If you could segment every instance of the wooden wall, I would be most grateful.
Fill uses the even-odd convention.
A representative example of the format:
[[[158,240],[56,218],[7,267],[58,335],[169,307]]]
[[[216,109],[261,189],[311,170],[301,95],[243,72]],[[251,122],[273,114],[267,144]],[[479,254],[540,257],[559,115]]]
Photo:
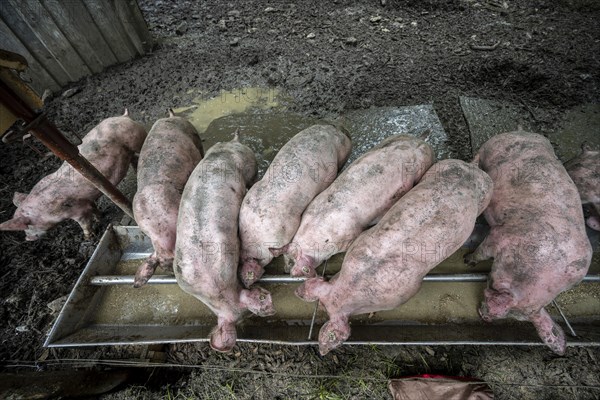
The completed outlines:
[[[23,77],[40,96],[47,88],[55,92],[68,83],[99,72],[108,66],[124,62],[150,51],[152,47],[152,39],[136,0],[0,0],[0,48],[19,53],[27,59],[29,66]]]

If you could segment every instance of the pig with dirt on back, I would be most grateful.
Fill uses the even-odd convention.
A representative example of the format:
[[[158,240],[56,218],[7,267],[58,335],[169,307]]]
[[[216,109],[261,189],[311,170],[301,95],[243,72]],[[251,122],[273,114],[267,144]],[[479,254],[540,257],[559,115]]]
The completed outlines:
[[[226,352],[232,349],[237,339],[236,324],[247,310],[259,316],[268,316],[274,313],[271,296],[265,289],[255,287],[249,290],[242,288],[238,278],[239,251],[240,245],[238,234],[238,218],[240,207],[248,186],[253,182],[257,171],[255,155],[248,147],[239,143],[237,135],[231,142],[218,143],[208,150],[203,160],[196,166],[187,183],[183,192],[178,216],[175,257],[173,265],[178,284],[186,292],[194,296],[208,306],[217,316],[218,324],[210,335],[210,344],[213,349]]]
[[[578,190],[582,204],[589,209],[590,215],[586,220],[586,224],[591,228],[600,232],[600,151],[593,150],[587,145],[583,143],[581,154],[566,163],[565,167],[576,186]]]
[[[134,217],[140,228],[152,241],[154,252],[137,270],[133,287],[140,287],[146,283],[158,266],[171,270],[175,249],[176,227],[181,194],[190,175],[204,154],[201,140],[194,126],[185,119],[176,116],[169,109],[169,117],[160,119],[154,123],[140,152],[137,175],[138,188],[133,200]]]
[[[262,276],[265,267],[274,257],[268,248],[280,247],[290,242],[299,227],[302,214],[314,197],[330,185],[336,177],[338,170],[345,164],[351,149],[351,141],[348,136],[331,125],[315,125],[300,132],[282,147],[267,170],[264,177],[250,189],[242,204],[239,221],[241,245],[241,278],[247,288]]]
[[[493,258],[493,263],[483,301],[479,311],[482,318],[486,321],[510,317],[532,322],[543,342],[557,354],[565,353],[566,339],[562,329],[551,317],[544,307],[553,301],[556,296],[581,281],[586,274],[591,261],[592,249],[586,233],[582,210],[577,189],[563,166],[557,158],[549,141],[544,136],[519,130],[494,136],[479,149],[474,161],[489,174],[494,183],[494,193],[484,215],[491,229],[488,235],[474,252],[466,256],[465,261],[470,264]]]
[[[364,232],[353,242],[345,256],[340,272],[327,283],[322,277],[310,278],[295,291],[301,299],[308,301],[318,300],[328,313],[329,321],[324,324],[319,333],[319,348],[322,356],[340,345],[350,337],[349,317],[354,315],[392,309],[406,302],[418,292],[424,276],[433,268],[455,252],[468,238],[473,230],[477,216],[484,210],[490,199],[493,185],[489,176],[474,166],[459,160],[443,160],[429,168],[417,185],[397,201],[374,227]]]
[[[315,268],[335,254],[346,251],[354,239],[370,226],[374,225],[389,209],[392,205],[415,185],[432,164],[435,156],[431,147],[421,139],[412,136],[396,135],[386,139],[359,158],[344,170],[331,185],[317,196],[309,205],[302,215],[300,226],[291,243],[279,249],[271,249],[273,254],[285,253],[289,256],[287,268],[291,270],[291,276],[315,277]]]
[[[13,199],[17,209],[12,219],[0,224],[0,230],[24,230],[28,241],[36,240],[43,236],[49,229],[66,219],[72,219],[79,223],[84,233],[85,238],[89,239],[92,233],[92,224],[99,214],[94,201],[101,196],[101,192],[67,162],[64,162],[58,170],[40,180],[28,194],[15,192]],[[87,134],[78,147],[80,154],[93,165],[114,185],[118,184],[124,177],[135,153],[139,152],[147,135],[145,128],[140,124],[132,120],[126,110],[123,116],[108,118],[102,121]]]

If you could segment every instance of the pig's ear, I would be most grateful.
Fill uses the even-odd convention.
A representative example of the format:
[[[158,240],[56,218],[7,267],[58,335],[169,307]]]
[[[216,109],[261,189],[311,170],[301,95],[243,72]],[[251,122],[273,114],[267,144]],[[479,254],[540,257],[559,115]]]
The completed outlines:
[[[28,194],[19,192],[15,192],[13,196],[13,204],[18,207],[19,207],[22,202],[27,198]]]
[[[4,222],[0,224],[0,230],[11,231],[18,231],[27,229],[29,221],[27,218],[22,217],[18,217]]]

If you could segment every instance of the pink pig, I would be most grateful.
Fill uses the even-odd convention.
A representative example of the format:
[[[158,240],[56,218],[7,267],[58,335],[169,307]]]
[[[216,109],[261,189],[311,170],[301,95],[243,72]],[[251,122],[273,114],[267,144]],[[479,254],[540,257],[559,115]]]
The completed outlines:
[[[279,249],[270,249],[275,256],[284,251],[290,256],[288,268],[293,276],[315,276],[315,268],[335,254],[346,251],[354,239],[370,226],[374,225],[389,209],[393,204],[413,187],[432,164],[434,160],[433,149],[422,140],[411,136],[397,135],[388,138],[356,160],[326,189],[314,199],[303,213],[301,223],[291,243]]]
[[[336,178],[338,170],[344,165],[350,153],[351,141],[347,135],[330,125],[315,125],[301,131],[282,147],[267,170],[264,177],[251,188],[243,201],[239,218],[240,236],[242,249],[241,256],[241,276],[243,284],[248,287],[262,276],[265,267],[273,258],[269,248],[282,246],[290,242],[299,227],[302,214],[310,202]]]
[[[181,194],[190,175],[204,154],[201,140],[194,126],[185,119],[176,116],[169,110],[170,117],[157,120],[149,133],[140,153],[137,176],[138,188],[133,200],[133,208],[135,219],[141,229],[152,241],[154,252],[138,269],[135,278],[134,287],[140,287],[146,283],[158,266],[171,269],[175,250],[176,227]]]
[[[253,181],[257,171],[256,160],[252,150],[238,142],[237,136],[231,142],[217,143],[208,150],[204,158],[195,168],[186,185],[182,196],[178,218],[174,270],[179,286],[186,292],[194,296],[208,306],[218,317],[218,325],[210,334],[210,344],[213,349],[224,352],[232,350],[237,338],[236,324],[247,310],[259,316],[266,316],[274,314],[271,297],[268,291],[261,288],[243,289],[238,278],[239,249],[240,245],[238,234],[238,216],[241,204],[247,188]]]
[[[58,170],[40,180],[28,194],[16,192],[12,200],[17,209],[12,219],[0,224],[0,230],[24,230],[28,241],[36,240],[43,236],[49,229],[66,219],[72,219],[79,223],[87,240],[91,237],[92,223],[99,213],[94,202],[102,195],[99,190],[65,161]],[[123,116],[108,118],[102,121],[88,133],[78,147],[80,154],[99,170],[114,185],[118,184],[124,177],[135,152],[139,152],[148,133],[142,125],[132,120],[126,110]]]
[[[308,301],[319,300],[329,315],[329,321],[322,326],[319,335],[319,348],[322,356],[340,345],[350,337],[349,316],[392,309],[404,303],[417,293],[424,276],[433,268],[455,252],[468,238],[473,230],[477,216],[484,210],[490,199],[493,185],[489,176],[474,166],[459,160],[443,160],[432,166],[417,185],[396,202],[374,227],[364,232],[353,242],[345,256],[340,272],[327,282],[320,277],[309,279],[295,291],[301,299]]]
[[[577,190],[562,164],[556,157],[549,141],[541,135],[520,131],[495,135],[478,150],[475,160],[480,167],[489,174],[494,183],[493,197],[484,215],[491,228],[490,233],[474,252],[466,257],[467,263],[472,264],[488,259],[494,260],[483,302],[480,308],[481,317],[486,321],[510,317],[532,322],[544,343],[557,354],[565,353],[566,341],[564,332],[544,308],[560,293],[580,282],[586,274],[591,261],[592,249],[586,234],[582,210]]]

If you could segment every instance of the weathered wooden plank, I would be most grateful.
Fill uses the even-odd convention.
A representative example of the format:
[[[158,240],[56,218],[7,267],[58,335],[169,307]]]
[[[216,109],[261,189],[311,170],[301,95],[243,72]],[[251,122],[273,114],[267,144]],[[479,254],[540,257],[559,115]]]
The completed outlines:
[[[86,7],[95,22],[97,27],[110,45],[113,52],[120,62],[124,62],[129,60],[137,55],[136,49],[130,41],[126,33],[121,25],[118,21],[114,5],[111,1],[103,0],[83,0]]]
[[[131,14],[132,22],[137,34],[141,41],[144,49],[144,53],[151,52],[154,42],[154,40],[148,29],[147,24],[143,16],[138,4],[136,0],[127,0],[128,8]]]
[[[115,12],[118,18],[118,21],[123,28],[130,41],[135,48],[138,55],[142,55],[145,53],[144,48],[142,42],[137,33],[134,25],[135,21],[133,19],[132,13],[130,12],[128,2],[124,1],[117,1],[114,3],[115,7]]]
[[[68,77],[69,81],[76,81],[87,75],[91,74],[91,71],[55,23],[50,15],[39,1],[35,0],[10,0],[18,12],[34,31],[38,39],[61,66]]]
[[[100,72],[106,67],[117,63],[118,61],[95,24],[83,3],[79,1],[41,0],[44,7],[53,18],[65,36],[87,65],[92,72],[96,73]]]
[[[61,87],[69,82],[69,76],[61,65],[48,50],[39,39],[34,30],[23,17],[15,5],[17,2],[13,0],[0,0],[0,14],[3,20],[20,42],[27,48],[30,55],[34,57],[38,62]]]
[[[2,42],[1,46],[5,49],[19,54],[26,58],[28,63],[28,67],[21,75],[32,87],[40,96],[46,88],[55,91],[60,89],[60,85],[35,58],[4,21],[0,13],[0,37],[2,37]]]

